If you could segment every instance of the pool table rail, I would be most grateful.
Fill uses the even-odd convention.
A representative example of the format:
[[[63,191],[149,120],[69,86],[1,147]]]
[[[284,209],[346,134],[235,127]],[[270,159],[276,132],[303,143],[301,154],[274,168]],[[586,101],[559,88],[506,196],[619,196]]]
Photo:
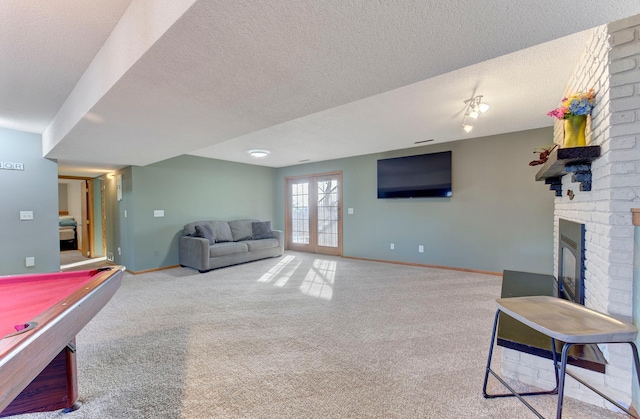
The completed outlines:
[[[8,335],[0,340],[0,416],[7,416],[5,410],[42,371],[71,343],[75,342],[75,337],[98,312],[104,307],[117,291],[122,282],[124,267],[114,266],[110,269],[99,272],[89,282],[31,320],[39,325],[23,333]],[[78,398],[75,368],[75,353],[71,367],[71,393],[66,407],[72,406]]]

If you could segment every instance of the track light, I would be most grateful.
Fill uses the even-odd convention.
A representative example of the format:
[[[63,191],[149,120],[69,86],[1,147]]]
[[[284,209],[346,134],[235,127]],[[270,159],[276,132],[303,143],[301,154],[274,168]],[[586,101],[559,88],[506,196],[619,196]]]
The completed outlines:
[[[467,105],[463,119],[461,125],[465,132],[469,133],[473,129],[472,125],[465,123],[467,117],[473,119],[477,119],[481,113],[485,113],[489,109],[489,105],[482,102],[482,95],[478,95],[471,98],[463,102]]]

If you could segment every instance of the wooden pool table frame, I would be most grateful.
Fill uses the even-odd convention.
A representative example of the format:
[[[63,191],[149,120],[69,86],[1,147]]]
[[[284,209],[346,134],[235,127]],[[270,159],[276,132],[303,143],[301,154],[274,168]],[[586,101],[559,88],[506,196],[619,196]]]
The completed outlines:
[[[75,337],[80,331],[109,301],[121,285],[124,267],[114,266],[99,273],[84,286],[32,319],[38,326],[26,332],[0,338],[0,417],[22,413],[56,410],[73,407],[78,397],[77,374],[75,351]]]

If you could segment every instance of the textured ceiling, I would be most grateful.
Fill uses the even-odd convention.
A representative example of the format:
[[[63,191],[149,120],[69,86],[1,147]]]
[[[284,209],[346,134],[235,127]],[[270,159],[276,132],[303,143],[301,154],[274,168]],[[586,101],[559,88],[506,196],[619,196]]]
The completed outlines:
[[[36,133],[42,133],[51,122],[73,88],[126,10],[132,0],[79,1],[75,0],[1,0],[0,5],[0,119],[0,127]]]
[[[73,1],[28,1],[0,1],[0,14],[7,14],[12,24],[1,29],[0,87],[11,94],[0,97],[0,126],[43,133],[45,156],[58,159],[61,173],[80,175],[79,168],[93,167],[97,171],[128,165],[145,165],[184,153],[275,167],[415,146],[414,142],[429,139],[442,142],[552,125],[545,112],[557,105],[585,39],[585,29],[640,13],[638,0],[582,1],[579,8],[560,7],[557,1],[494,0],[490,1],[330,1],[176,0],[170,3],[150,0],[84,2]],[[480,93],[491,106],[469,135],[460,129],[465,99]],[[254,160],[246,152],[253,147],[272,151],[266,159]]]

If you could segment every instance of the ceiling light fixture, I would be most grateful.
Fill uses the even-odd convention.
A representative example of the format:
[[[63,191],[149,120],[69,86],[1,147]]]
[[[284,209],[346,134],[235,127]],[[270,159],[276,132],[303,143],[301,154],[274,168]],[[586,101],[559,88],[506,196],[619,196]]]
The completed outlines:
[[[474,119],[478,118],[480,114],[485,113],[489,109],[489,105],[482,102],[483,95],[477,95],[463,102],[467,105],[463,119],[461,125],[465,132],[469,133],[473,128],[472,124],[466,123],[466,117]]]
[[[88,112],[83,118],[88,121],[93,123],[100,124],[104,123],[105,121],[104,117],[96,113],[92,112]]]
[[[265,150],[251,150],[248,152],[252,157],[257,158],[263,158],[269,155],[270,153],[269,151]]]

